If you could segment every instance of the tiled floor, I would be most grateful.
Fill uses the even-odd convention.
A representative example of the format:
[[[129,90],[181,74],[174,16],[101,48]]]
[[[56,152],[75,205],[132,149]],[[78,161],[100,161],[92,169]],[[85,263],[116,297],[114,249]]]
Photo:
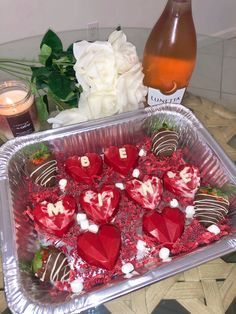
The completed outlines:
[[[207,39],[204,37],[199,39],[198,46],[198,58],[196,67],[189,86],[189,91],[194,93],[196,95],[200,95],[215,101],[236,112],[236,37],[227,40],[223,40],[215,38]]]

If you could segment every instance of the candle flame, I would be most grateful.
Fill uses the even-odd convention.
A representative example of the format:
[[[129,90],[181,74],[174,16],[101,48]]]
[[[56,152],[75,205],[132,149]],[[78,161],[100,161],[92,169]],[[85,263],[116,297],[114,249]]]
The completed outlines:
[[[6,97],[6,103],[9,105],[11,105],[15,102],[11,101],[13,100],[8,97]]]

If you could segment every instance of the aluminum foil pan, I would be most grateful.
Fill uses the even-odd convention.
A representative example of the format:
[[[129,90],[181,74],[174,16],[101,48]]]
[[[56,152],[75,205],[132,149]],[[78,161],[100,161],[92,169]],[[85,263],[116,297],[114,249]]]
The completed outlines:
[[[112,145],[118,146],[126,143],[137,144],[146,132],[153,116],[157,116],[162,123],[164,121],[175,125],[180,135],[180,146],[187,148],[185,156],[188,161],[198,166],[202,174],[210,184],[221,187],[225,184],[231,184],[236,185],[236,169],[234,165],[191,111],[179,105],[161,105],[104,119],[58,129],[50,130],[14,139],[4,144],[0,150],[0,200],[1,210],[0,215],[1,243],[5,289],[8,305],[13,313],[77,313],[168,277],[235,250],[236,244],[236,233],[231,234],[212,244],[198,249],[191,253],[179,256],[170,262],[159,265],[153,265],[139,271],[139,275],[128,279],[118,278],[108,284],[97,287],[87,293],[77,296],[58,291],[56,295],[49,294],[51,287],[40,283],[20,267],[21,261],[30,261],[36,249],[36,235],[33,226],[23,214],[27,198],[24,170],[24,164],[26,157],[24,152],[27,145],[41,142],[47,144],[54,151],[64,151],[65,157],[75,154],[81,154],[90,151],[102,154],[105,147]],[[230,223],[236,228],[236,195],[231,197]]]

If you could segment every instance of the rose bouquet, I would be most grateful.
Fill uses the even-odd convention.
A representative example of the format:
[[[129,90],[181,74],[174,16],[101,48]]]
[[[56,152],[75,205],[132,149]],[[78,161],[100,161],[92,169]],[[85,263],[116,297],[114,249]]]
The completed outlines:
[[[21,62],[14,60],[17,71],[17,75],[24,74],[21,78],[27,79],[30,83],[33,91],[36,96],[39,115],[42,121],[46,120],[51,124],[53,128],[108,116],[128,111],[136,110],[144,105],[145,98],[147,90],[143,83],[143,77],[142,66],[137,55],[136,47],[127,40],[126,36],[122,30],[116,30],[110,34],[107,41],[100,41],[92,42],[84,41],[74,42],[65,52],[59,37],[53,32],[50,29],[44,36],[41,42],[39,60],[35,62],[21,61]],[[1,68],[1,59],[0,61],[0,69],[8,71],[8,73],[13,69],[10,60],[2,60],[5,68]],[[53,103],[53,109],[51,109],[50,103]],[[16,75],[15,71],[10,73]]]

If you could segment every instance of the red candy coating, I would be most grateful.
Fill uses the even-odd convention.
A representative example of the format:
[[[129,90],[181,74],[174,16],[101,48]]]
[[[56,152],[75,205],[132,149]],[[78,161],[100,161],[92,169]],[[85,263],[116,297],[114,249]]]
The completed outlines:
[[[164,187],[175,195],[178,196],[188,199],[193,199],[196,192],[200,185],[200,174],[199,170],[196,166],[190,165],[181,165],[176,172],[175,170],[172,171],[167,171],[165,174],[163,178],[164,182]]]
[[[68,174],[77,182],[82,182],[86,184],[91,184],[93,176],[99,175],[101,173],[102,169],[102,160],[100,156],[98,154],[94,153],[87,153],[83,156],[73,156],[68,158],[65,162],[65,169],[67,173]]]
[[[128,175],[129,171],[134,167],[137,161],[138,157],[138,151],[136,147],[132,145],[126,144],[120,148],[113,146],[111,146],[105,150],[104,155],[104,159],[105,163],[111,167],[117,172],[124,176]]]
[[[120,193],[119,189],[114,186],[104,186],[99,192],[89,189],[83,191],[80,195],[79,201],[82,208],[83,208],[90,219],[97,223],[108,223],[114,217],[117,212],[120,198]]]
[[[86,232],[78,236],[77,241],[77,245],[78,255],[88,263],[88,264],[109,270],[112,270],[115,265],[120,253],[121,243],[121,239],[120,230],[116,226],[109,224],[105,224],[100,227],[98,233]]]
[[[142,180],[144,181],[137,180],[139,179],[134,179],[126,182],[126,190],[130,197],[136,202],[144,208],[151,209],[155,209],[158,205],[161,199],[161,197],[163,190],[161,181],[158,177],[152,176],[147,176]]]
[[[62,237],[70,228],[74,222],[75,216],[77,209],[77,205],[75,200],[72,196],[66,195],[58,199],[58,201],[53,204],[46,201],[36,204],[36,205],[33,211],[33,216],[36,224],[45,231],[50,234],[53,234],[57,236]]]
[[[179,239],[182,234],[184,230],[185,217],[184,213],[177,208],[165,207],[161,213],[154,211],[150,213],[145,214],[143,218],[143,231],[148,235],[154,238],[159,244],[163,244],[168,247],[171,248],[174,243]]]

